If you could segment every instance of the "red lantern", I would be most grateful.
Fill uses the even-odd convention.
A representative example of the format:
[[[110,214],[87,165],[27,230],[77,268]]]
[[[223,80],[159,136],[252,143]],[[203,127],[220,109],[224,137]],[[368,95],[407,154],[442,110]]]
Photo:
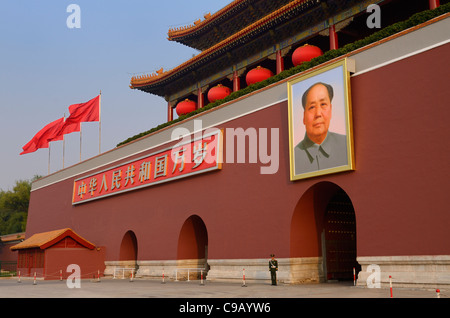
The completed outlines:
[[[249,85],[268,79],[268,78],[273,76],[273,72],[268,69],[259,66],[247,72],[246,79],[247,85]]]
[[[217,100],[223,99],[224,98],[231,94],[231,89],[227,87],[220,84],[217,84],[219,85],[212,87],[208,92],[208,96],[207,94],[208,99],[211,103]]]
[[[187,99],[184,100],[179,103],[178,103],[176,107],[176,111],[178,115],[179,116],[187,114],[197,109],[197,103],[191,100]]]
[[[295,66],[299,65],[304,62],[309,61],[314,58],[322,55],[323,53],[321,49],[319,47],[311,45],[305,44],[306,45],[297,48],[294,52],[292,56],[292,61],[294,65]]]

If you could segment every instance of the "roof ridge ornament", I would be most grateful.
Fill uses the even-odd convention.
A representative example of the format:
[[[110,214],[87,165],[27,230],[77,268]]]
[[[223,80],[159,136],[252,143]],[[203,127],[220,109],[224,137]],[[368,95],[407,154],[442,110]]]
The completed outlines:
[[[182,36],[185,31],[190,31],[195,28],[200,28],[210,20],[212,20],[216,17],[218,17],[223,14],[227,12],[229,9],[234,7],[239,4],[244,2],[248,0],[235,0],[230,3],[218,11],[211,15],[211,13],[209,12],[204,14],[204,20],[199,19],[194,22],[195,23],[189,25],[176,28],[169,28],[168,33],[168,38],[170,41],[171,37]]]

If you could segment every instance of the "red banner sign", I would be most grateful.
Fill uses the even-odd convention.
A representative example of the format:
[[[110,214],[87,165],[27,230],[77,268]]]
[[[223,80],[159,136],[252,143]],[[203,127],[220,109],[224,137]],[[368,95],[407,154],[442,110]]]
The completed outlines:
[[[222,134],[220,130],[217,130],[213,133],[204,135],[200,138],[189,141],[179,143],[173,147],[120,165],[92,175],[78,179],[74,181],[73,196],[72,204],[77,204],[141,188],[175,180],[197,174],[215,170],[221,169],[221,158]]]

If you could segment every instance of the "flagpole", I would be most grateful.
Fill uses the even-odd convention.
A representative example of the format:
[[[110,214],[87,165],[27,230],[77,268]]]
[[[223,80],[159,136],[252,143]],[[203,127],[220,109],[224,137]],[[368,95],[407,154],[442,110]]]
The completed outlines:
[[[62,165],[63,170],[65,166],[65,134],[63,134],[63,149],[62,164]],[[65,112],[64,115],[64,123],[66,118],[65,117]]]
[[[101,154],[101,91],[100,89],[99,102],[99,154]]]
[[[81,159],[82,145],[82,125],[80,121],[80,161],[81,163]]]
[[[50,173],[50,149],[51,145],[49,142],[48,151],[48,176]]]
[[[65,166],[65,137],[63,134],[63,152],[62,165],[63,170]]]

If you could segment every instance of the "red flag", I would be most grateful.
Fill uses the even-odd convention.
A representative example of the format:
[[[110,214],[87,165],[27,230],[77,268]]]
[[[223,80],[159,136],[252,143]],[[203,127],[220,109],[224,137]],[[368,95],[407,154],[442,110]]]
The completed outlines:
[[[63,136],[63,135],[72,133],[73,132],[79,132],[81,128],[81,123],[67,123],[67,121],[66,119],[59,129],[59,130],[56,137],[61,139],[53,139],[56,140],[61,140]],[[48,141],[52,141],[54,140],[50,140]]]
[[[77,123],[86,122],[91,122],[100,121],[100,95],[84,103],[76,104],[69,106],[69,110],[70,114],[66,121],[66,126]]]
[[[92,99],[85,103],[75,104],[69,106],[70,116],[66,119],[64,124],[60,130],[59,135],[63,136],[62,135],[74,132],[80,131],[81,122],[91,122],[100,120],[100,95]]]
[[[62,140],[63,136],[59,134],[60,131],[64,124],[64,117],[54,121],[48,124],[37,133],[26,145],[22,147],[23,151],[20,155],[33,152],[41,148],[48,148],[50,141]]]

